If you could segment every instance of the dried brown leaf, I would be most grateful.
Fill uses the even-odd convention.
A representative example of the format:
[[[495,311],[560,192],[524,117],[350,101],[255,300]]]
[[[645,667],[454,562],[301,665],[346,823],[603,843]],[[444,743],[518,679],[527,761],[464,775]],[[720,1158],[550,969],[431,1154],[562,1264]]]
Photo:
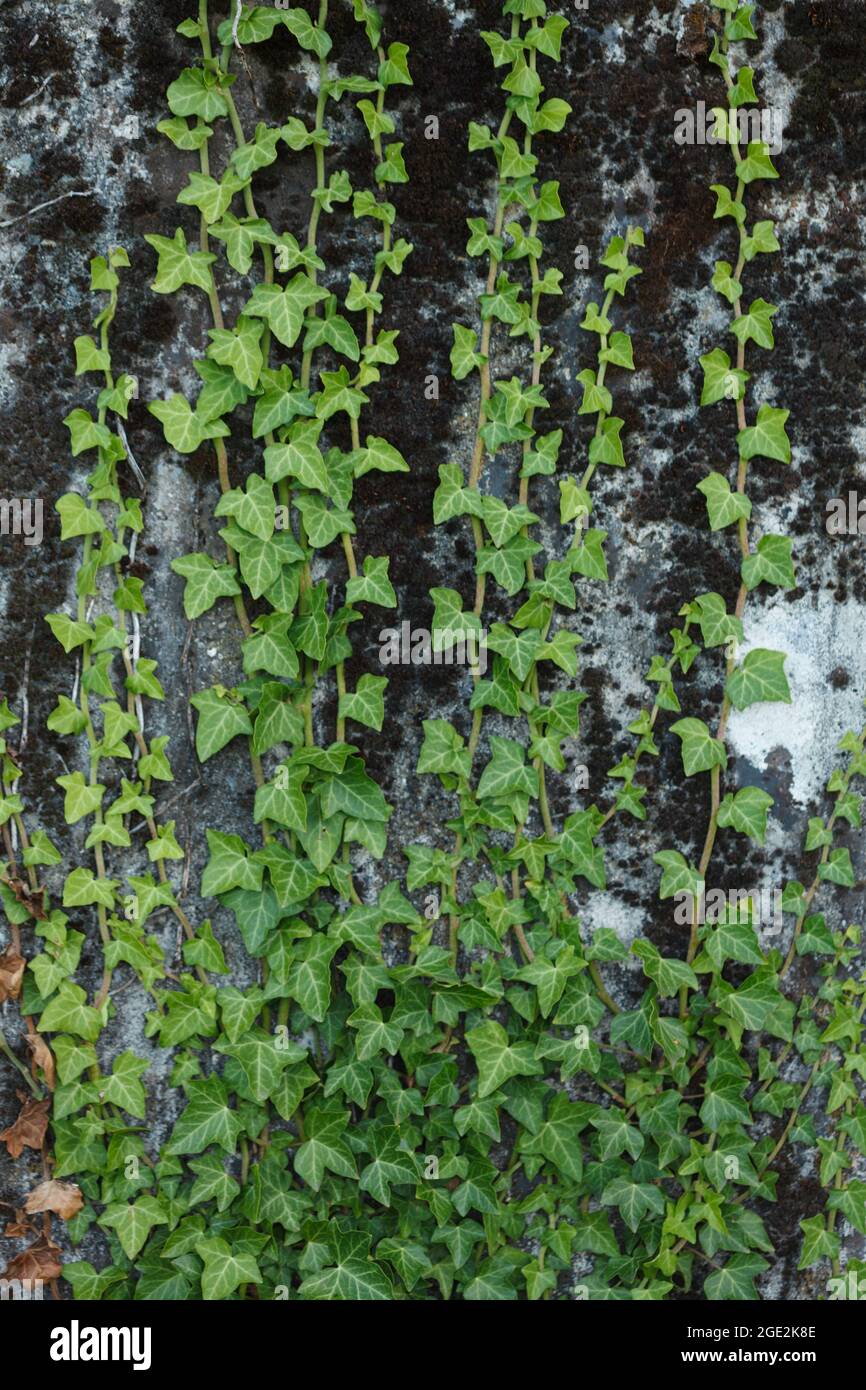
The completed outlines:
[[[54,1057],[49,1046],[41,1034],[35,1033],[26,1033],[25,1039],[37,1066],[42,1068],[46,1084],[49,1090],[53,1091],[56,1083],[56,1066]]]
[[[62,1273],[61,1247],[43,1235],[36,1242],[10,1261],[2,1277],[7,1279],[48,1281],[60,1277]]]
[[[25,1212],[32,1214],[47,1211],[52,1212],[68,1222],[83,1207],[84,1201],[80,1188],[74,1183],[48,1179],[39,1184],[27,1197],[24,1207]]]
[[[6,947],[0,955],[0,1005],[8,999],[17,999],[20,995],[26,961],[11,945]]]
[[[17,1092],[19,1100],[23,1102],[21,1111],[14,1123],[0,1134],[0,1142],[6,1143],[10,1157],[18,1158],[26,1146],[36,1150],[41,1150],[48,1123],[51,1104],[50,1100],[36,1101],[27,1097],[26,1092]]]

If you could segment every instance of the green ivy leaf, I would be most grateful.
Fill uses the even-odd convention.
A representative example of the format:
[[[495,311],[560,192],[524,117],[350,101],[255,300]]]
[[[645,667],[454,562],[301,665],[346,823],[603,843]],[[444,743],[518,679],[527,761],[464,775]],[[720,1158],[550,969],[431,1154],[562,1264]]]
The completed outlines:
[[[757,647],[749,652],[741,664],[733,671],[726,684],[726,692],[735,708],[742,711],[757,702],[778,702],[791,703],[791,694],[783,668],[787,654]]]

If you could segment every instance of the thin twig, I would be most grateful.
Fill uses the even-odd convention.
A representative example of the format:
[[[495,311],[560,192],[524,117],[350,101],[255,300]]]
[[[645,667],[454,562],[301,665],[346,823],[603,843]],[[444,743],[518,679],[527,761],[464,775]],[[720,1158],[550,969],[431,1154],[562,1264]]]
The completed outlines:
[[[31,628],[25,659],[22,697],[22,716],[21,733],[18,745],[19,752],[23,753],[27,743],[29,718],[29,701],[28,696],[31,660],[33,643],[35,635],[35,622]]]
[[[118,416],[114,416],[117,430],[123,444],[127,459],[142,489],[147,490],[147,481],[145,476],[134,457],[130,448],[122,419]]]
[[[92,196],[98,191],[94,188],[78,191],[71,191],[33,207],[24,213],[0,223],[0,229],[4,229],[12,226],[19,222],[23,221],[41,211],[69,198]]]
[[[48,85],[57,75],[54,71],[47,76],[38,89],[32,93],[19,104],[19,110],[31,102],[38,98]]]

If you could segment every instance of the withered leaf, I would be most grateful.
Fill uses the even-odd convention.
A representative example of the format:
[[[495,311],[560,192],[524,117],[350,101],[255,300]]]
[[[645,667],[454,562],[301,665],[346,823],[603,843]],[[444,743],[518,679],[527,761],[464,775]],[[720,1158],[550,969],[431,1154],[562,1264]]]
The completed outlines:
[[[0,954],[0,1005],[8,999],[17,999],[20,995],[23,976],[26,963],[10,944]]]
[[[62,1275],[62,1265],[60,1247],[55,1243],[43,1235],[28,1248],[10,1261],[3,1275],[6,1279],[50,1281]]]
[[[42,1069],[46,1084],[49,1090],[53,1091],[56,1083],[56,1066],[54,1056],[49,1046],[42,1035],[37,1033],[26,1033],[25,1040],[32,1053],[36,1065]]]
[[[14,878],[5,880],[6,885],[13,893],[18,901],[28,912],[31,916],[38,920],[45,919],[47,915],[45,907],[45,889],[41,887],[31,890],[27,883],[20,879]]]
[[[21,1111],[14,1123],[0,1134],[0,1142],[6,1143],[10,1157],[18,1158],[25,1147],[41,1150],[48,1123],[51,1104],[50,1100],[36,1101],[27,1097],[26,1092],[17,1092],[19,1100],[23,1102]]]
[[[29,1221],[26,1218],[23,1210],[16,1211],[16,1219],[8,1223],[4,1229],[3,1236],[8,1239],[21,1238],[35,1234],[37,1228]]]
[[[83,1196],[78,1186],[74,1183],[48,1179],[39,1184],[27,1197],[24,1208],[27,1213],[35,1213],[49,1211],[68,1221],[82,1209],[84,1202]]]

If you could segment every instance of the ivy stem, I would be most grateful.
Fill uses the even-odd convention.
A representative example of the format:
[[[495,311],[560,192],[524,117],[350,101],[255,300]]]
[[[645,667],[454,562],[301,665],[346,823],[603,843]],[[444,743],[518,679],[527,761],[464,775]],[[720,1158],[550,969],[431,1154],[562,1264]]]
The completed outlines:
[[[44,1099],[44,1093],[41,1087],[33,1077],[28,1069],[13,1052],[1,1028],[0,1031],[0,1051],[20,1074],[27,1084],[37,1101]]]
[[[718,818],[721,801],[721,769],[717,763],[710,771],[710,811],[703,849],[698,868],[698,879],[704,884],[712,857],[718,826]],[[741,277],[745,261],[744,244],[746,235],[744,218],[738,225],[738,257],[733,279],[738,288],[732,304],[735,322],[742,317],[742,302]],[[686,959],[690,965],[697,954],[699,935],[700,894],[692,898],[692,917]],[[724,745],[731,702],[726,692],[723,699],[715,737]],[[745,399],[745,384],[738,377],[738,396],[736,402],[736,413],[738,433],[746,428]],[[750,555],[748,522],[742,515],[738,520],[738,542],[742,560]],[[748,462],[738,450],[736,494],[744,497]],[[745,582],[741,580],[735,605],[735,617],[742,623],[748,592]],[[682,1021],[688,1016],[689,985],[683,985],[679,992],[679,1016]],[[738,373],[744,370],[745,342],[738,338],[736,361]],[[732,651],[726,659],[726,684],[736,667],[736,656]],[[739,139],[731,138],[730,144],[735,166],[740,164]],[[736,202],[742,202],[745,186],[743,180],[738,178],[734,198]],[[722,70],[728,91],[734,86],[726,65]],[[722,43],[722,50],[727,55],[729,43],[727,36]]]

